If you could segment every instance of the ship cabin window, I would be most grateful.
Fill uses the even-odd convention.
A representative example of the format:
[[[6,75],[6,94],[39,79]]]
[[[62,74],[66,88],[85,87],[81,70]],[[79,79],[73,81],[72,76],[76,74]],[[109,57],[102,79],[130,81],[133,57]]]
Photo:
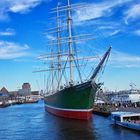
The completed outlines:
[[[129,122],[131,119],[131,117],[123,117],[123,121]]]
[[[140,116],[133,116],[129,117],[123,117],[123,121],[130,122],[135,122],[133,123],[140,121]]]

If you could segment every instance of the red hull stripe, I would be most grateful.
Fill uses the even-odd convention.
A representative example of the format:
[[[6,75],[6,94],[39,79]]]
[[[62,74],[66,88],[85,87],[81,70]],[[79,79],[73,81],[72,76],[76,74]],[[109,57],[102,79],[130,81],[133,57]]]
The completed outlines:
[[[88,110],[84,109],[83,108],[83,112],[82,109],[61,109],[63,108],[59,109],[61,108],[57,108],[50,106],[46,105],[45,107],[46,111],[47,111],[57,116],[69,118],[78,119],[82,119],[87,120],[91,118],[92,114],[92,109],[86,109]]]

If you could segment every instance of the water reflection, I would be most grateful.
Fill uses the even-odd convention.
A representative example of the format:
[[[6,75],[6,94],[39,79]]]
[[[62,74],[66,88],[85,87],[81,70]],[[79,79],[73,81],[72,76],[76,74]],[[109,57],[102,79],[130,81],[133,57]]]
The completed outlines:
[[[94,133],[94,130],[92,126],[91,120],[89,121],[76,120],[64,118],[56,117],[51,115],[52,119],[53,118],[55,122],[55,127],[56,127],[55,129],[57,133],[57,139],[60,140],[97,140],[96,133],[95,131]]]

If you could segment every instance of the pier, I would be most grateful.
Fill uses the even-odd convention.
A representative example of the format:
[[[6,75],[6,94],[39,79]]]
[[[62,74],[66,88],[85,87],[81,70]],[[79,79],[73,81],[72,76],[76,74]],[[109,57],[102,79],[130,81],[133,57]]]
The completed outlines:
[[[117,111],[121,111],[132,112],[139,113],[140,111],[140,102],[135,103],[123,104],[106,104],[106,103],[94,105],[93,108],[93,113],[96,114],[103,116],[107,116],[106,117],[110,115],[111,113],[112,112]]]

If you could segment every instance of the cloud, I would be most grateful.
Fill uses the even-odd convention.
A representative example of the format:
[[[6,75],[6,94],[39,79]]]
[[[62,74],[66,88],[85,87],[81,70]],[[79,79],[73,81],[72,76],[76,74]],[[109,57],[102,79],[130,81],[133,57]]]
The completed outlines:
[[[112,15],[112,12],[113,8],[114,8],[121,5],[131,1],[132,0],[122,0],[124,1],[118,0],[120,1],[109,1],[98,3],[92,3],[88,4],[87,2],[86,6],[80,9],[75,11],[74,18],[77,21],[82,22],[80,21],[90,20],[98,18],[105,17]]]
[[[89,20],[101,17],[107,15],[105,14],[111,10],[107,9],[109,8],[109,4],[107,7],[106,3],[101,3],[99,4],[87,4],[87,6],[82,8],[83,9],[76,10],[75,13],[74,18],[75,20],[80,22],[82,21]]]
[[[33,8],[40,4],[43,0],[27,0],[29,1],[22,0],[18,1],[20,0],[14,0],[12,3],[11,0],[7,1],[10,3],[9,11],[16,13],[25,13],[29,11]]]
[[[49,40],[54,41],[52,40],[56,40],[56,37],[52,35],[46,34],[45,33],[45,37]]]
[[[116,29],[117,30],[111,30],[107,33],[105,34],[108,36],[114,36],[120,33],[120,30]]]
[[[1,8],[0,10],[0,21],[3,21],[8,19],[8,17],[7,13],[3,12]]]
[[[120,25],[115,24],[117,25],[113,24],[113,26],[111,26],[109,22],[108,25],[105,25],[101,26],[103,25],[99,26],[98,30],[99,29],[102,30],[104,34],[105,37],[108,37],[117,35],[121,32],[123,32],[123,27]]]
[[[1,31],[0,34],[0,36],[14,36],[16,34],[14,29],[8,28],[4,31]]]
[[[125,23],[128,24],[129,21],[132,21],[136,19],[140,18],[140,4],[135,4],[131,6],[128,10],[124,12],[125,19]]]
[[[8,14],[10,13],[8,12],[19,13],[23,13],[21,14],[29,12],[31,9],[37,6],[43,2],[48,0],[0,0],[0,20],[5,20],[9,18]]]
[[[138,35],[139,37],[140,35],[140,29],[135,31],[134,30],[134,34]]]
[[[13,59],[29,55],[27,51],[28,49],[29,51],[29,46],[26,44],[22,45],[14,43],[15,42],[0,41],[0,59]]]
[[[129,68],[140,68],[140,56],[133,55],[121,52],[114,50],[113,50],[109,59],[110,61],[111,66],[118,68],[126,68],[124,67]]]
[[[126,30],[130,27],[126,27],[125,23],[124,25],[124,20],[122,6],[126,11],[126,4],[127,6],[133,3],[133,0],[117,0],[119,1],[113,0],[108,0],[106,1],[93,3],[93,2],[89,4],[90,3],[86,3],[85,6],[86,7],[81,8],[78,10],[76,9],[73,14],[73,16],[74,24],[80,26],[85,26],[86,24],[86,30],[88,27],[91,28],[93,26],[97,29],[92,28],[92,30],[95,30],[100,31],[99,30],[103,32],[105,37],[111,36],[115,36],[123,32],[128,32],[128,30]],[[116,15],[118,16],[116,19]],[[119,13],[118,11],[119,9]]]
[[[0,1],[0,20],[4,20],[8,19],[7,10],[6,6],[4,1]]]

